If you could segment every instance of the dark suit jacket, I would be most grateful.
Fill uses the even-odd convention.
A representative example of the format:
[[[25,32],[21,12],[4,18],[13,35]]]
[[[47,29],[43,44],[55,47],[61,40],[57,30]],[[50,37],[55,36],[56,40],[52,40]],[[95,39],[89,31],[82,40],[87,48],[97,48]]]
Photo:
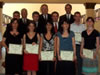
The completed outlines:
[[[41,25],[39,21],[38,22],[38,26],[36,22],[36,31],[36,32],[40,34],[41,32],[40,33]],[[32,20],[33,21],[35,22],[36,21]]]
[[[27,32],[27,27],[30,21],[28,18],[26,21],[26,23],[23,23],[22,17],[19,21],[19,31],[23,34]]]
[[[59,24],[59,30],[61,27],[61,23],[62,25],[63,21],[68,21],[71,25],[74,21],[74,18],[72,14],[70,20],[67,19],[66,14],[61,16],[60,15]]]
[[[43,14],[41,14],[39,19],[40,25],[40,33],[43,33],[44,31],[45,26],[47,21],[52,21],[51,15],[49,13],[48,15],[48,19],[46,20],[44,19]]]

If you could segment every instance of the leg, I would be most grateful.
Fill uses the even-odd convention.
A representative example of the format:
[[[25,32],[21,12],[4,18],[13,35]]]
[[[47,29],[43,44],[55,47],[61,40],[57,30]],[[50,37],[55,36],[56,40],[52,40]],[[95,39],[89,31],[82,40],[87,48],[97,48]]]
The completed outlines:
[[[32,75],[36,75],[36,71],[32,71]]]
[[[78,45],[76,45],[76,49],[77,59],[77,68],[78,72],[77,75],[82,75],[82,59],[80,55],[80,46]]]
[[[27,75],[31,75],[31,71],[27,71]]]

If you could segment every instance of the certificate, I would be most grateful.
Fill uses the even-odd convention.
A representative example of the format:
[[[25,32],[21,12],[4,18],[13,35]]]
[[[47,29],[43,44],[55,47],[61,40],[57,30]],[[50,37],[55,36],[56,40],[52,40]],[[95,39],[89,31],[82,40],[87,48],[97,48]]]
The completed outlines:
[[[53,61],[54,53],[54,51],[41,51],[41,60],[44,61]]]
[[[37,45],[27,44],[26,45],[26,50],[28,53],[37,54],[38,54],[38,51],[39,45],[35,44]]]
[[[94,55],[93,51],[88,49],[83,49],[83,54],[86,58],[93,59],[93,55]]]
[[[62,60],[67,61],[73,61],[73,51],[61,51],[60,54]]]
[[[8,53],[11,54],[17,54],[22,55],[22,45],[14,44],[9,44],[9,49]]]
[[[82,37],[81,39],[81,33],[77,32],[75,32],[75,41],[80,42],[81,42]]]

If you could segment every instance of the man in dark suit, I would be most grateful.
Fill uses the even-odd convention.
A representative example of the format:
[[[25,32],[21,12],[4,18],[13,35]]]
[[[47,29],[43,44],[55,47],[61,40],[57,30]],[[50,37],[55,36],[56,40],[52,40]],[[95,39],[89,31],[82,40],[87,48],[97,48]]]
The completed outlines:
[[[60,17],[59,24],[60,24],[59,28],[60,28],[63,21],[66,21],[70,23],[71,25],[74,21],[74,17],[71,13],[72,7],[70,4],[66,4],[65,7],[66,14],[61,16]]]
[[[39,15],[40,17],[39,12],[35,11],[32,13],[33,22],[34,21],[35,22],[38,34],[39,33],[43,32],[41,30],[41,26],[39,20]]]
[[[53,20],[51,19],[51,15],[49,14],[48,13],[48,5],[44,4],[43,4],[40,9],[42,14],[40,15],[40,19],[39,20],[41,24],[42,29],[41,27],[42,31],[43,32],[44,32],[44,28],[46,24],[46,23],[49,19],[49,21]]]
[[[58,22],[59,17],[59,13],[55,11],[53,12],[52,12],[51,16],[52,14],[52,19],[55,32],[56,34],[58,32],[59,26],[59,20]]]
[[[23,34],[27,32],[27,25],[28,25],[30,21],[31,20],[27,19],[27,15],[28,15],[27,9],[23,8],[21,11],[21,13],[22,19],[21,17],[19,24],[20,22],[19,29],[22,34]]]
[[[20,15],[19,11],[14,11],[13,14],[13,18],[15,18],[19,20],[20,19]],[[9,31],[11,27],[10,24],[11,23],[7,24],[6,31]]]

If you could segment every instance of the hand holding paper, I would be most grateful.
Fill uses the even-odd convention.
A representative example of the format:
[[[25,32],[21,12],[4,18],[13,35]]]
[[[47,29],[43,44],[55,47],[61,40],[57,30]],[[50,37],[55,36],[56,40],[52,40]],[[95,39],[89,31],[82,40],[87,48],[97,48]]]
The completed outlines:
[[[37,45],[27,44],[26,45],[26,50],[28,53],[37,54],[38,54],[38,51],[39,45],[35,44]]]
[[[9,49],[8,53],[11,54],[17,54],[22,55],[22,45],[14,44],[9,44]]]

